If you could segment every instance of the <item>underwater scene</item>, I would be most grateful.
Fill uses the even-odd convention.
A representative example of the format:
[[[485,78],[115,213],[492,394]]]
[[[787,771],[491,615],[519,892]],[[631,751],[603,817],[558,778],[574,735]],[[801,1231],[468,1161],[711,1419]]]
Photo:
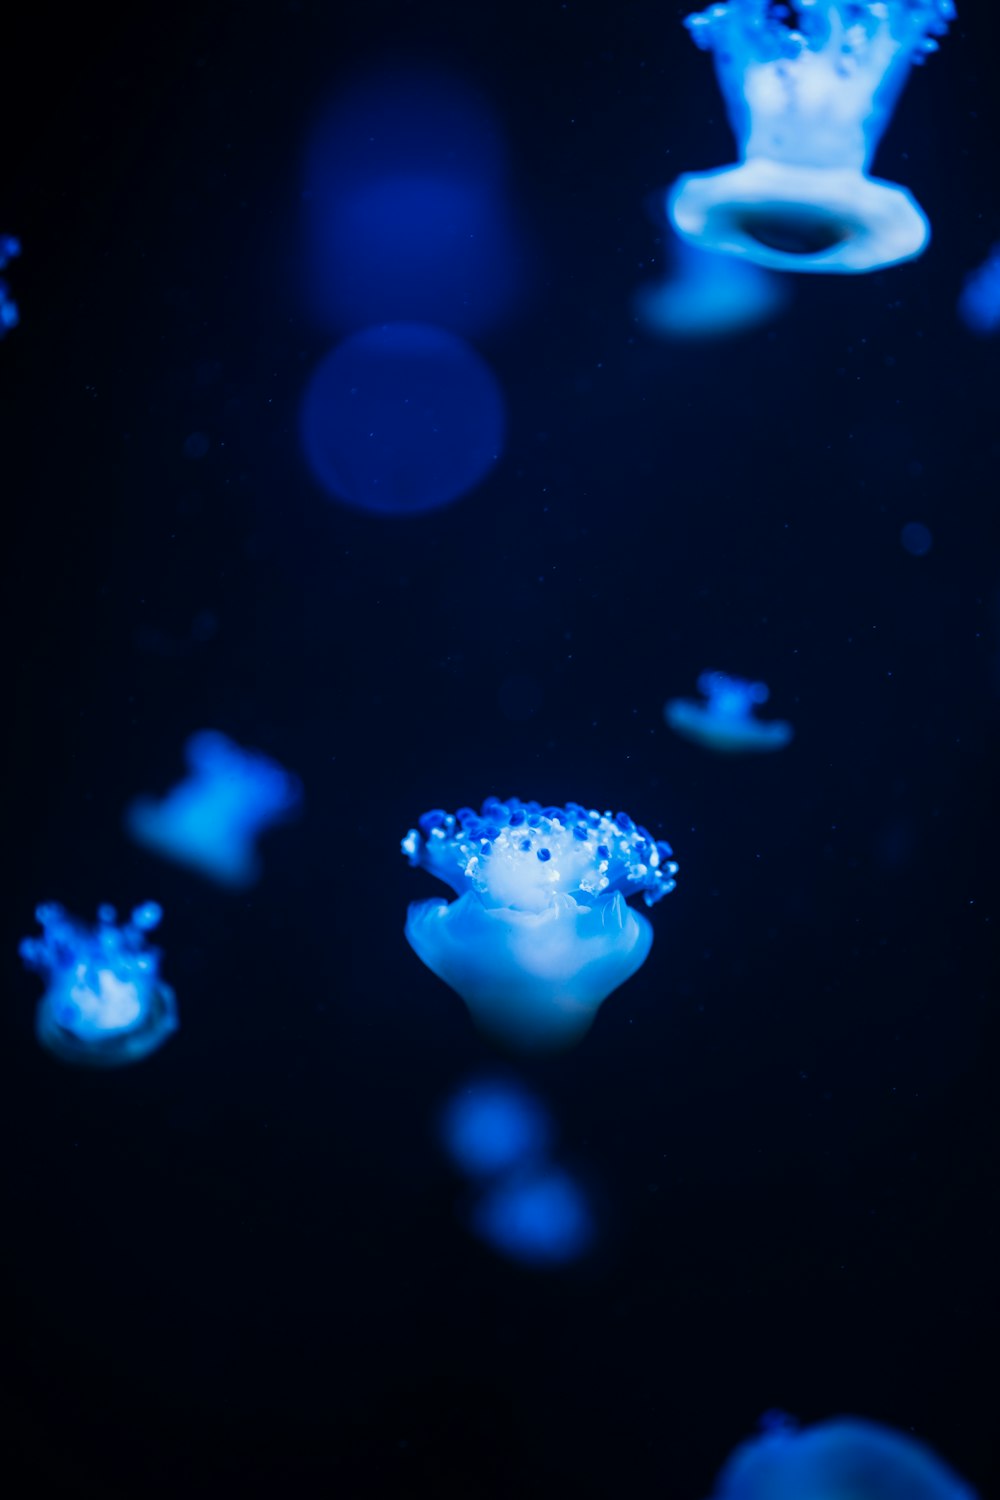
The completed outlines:
[[[227,1495],[394,1500],[987,1500],[998,1495],[995,1240],[1000,674],[1000,14],[989,0],[456,1],[180,0],[174,7],[26,8],[5,18],[0,194],[0,438],[8,711],[2,1068],[9,1493],[108,1500]]]

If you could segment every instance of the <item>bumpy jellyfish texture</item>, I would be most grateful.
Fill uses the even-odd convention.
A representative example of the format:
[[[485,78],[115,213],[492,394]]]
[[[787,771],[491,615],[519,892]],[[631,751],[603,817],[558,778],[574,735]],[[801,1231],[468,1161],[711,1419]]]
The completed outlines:
[[[484,360],[462,339],[437,327],[408,324],[386,324],[357,333],[340,344],[317,367],[304,394],[300,416],[304,454],[315,478],[331,495],[356,507],[384,515],[416,515],[449,504],[485,479],[501,454],[504,435],[504,403],[497,382]]]
[[[152,851],[186,865],[225,886],[243,888],[253,884],[261,871],[254,840],[269,825],[291,814],[301,804],[302,792],[298,779],[258,752],[244,750],[219,732],[202,731],[189,738],[185,752],[191,775],[159,801],[144,797],[136,800],[126,812],[126,827],[134,839]]]
[[[579,1258],[591,1247],[595,1233],[591,1208],[586,1196],[574,1179],[564,1170],[552,1167],[535,1167],[506,1178],[487,1189],[471,1212],[470,1225],[474,1233],[500,1253],[518,1262],[535,1267],[559,1267]]]
[[[48,984],[36,1014],[36,1033],[41,1044],[63,1061],[91,1067],[114,1067],[134,1063],[154,1051],[178,1028],[175,994],[159,976],[160,952],[147,944],[147,934],[160,923],[161,909],[151,902],[134,909],[129,922],[119,927],[115,910],[107,905],[99,908],[97,926],[90,928],[74,920],[58,904],[41,905],[35,913],[43,935],[24,939],[19,948],[25,965],[43,975]]]
[[[974,1492],[924,1445],[891,1429],[861,1418],[836,1418],[800,1432],[792,1422],[774,1423],[761,1435],[738,1447],[719,1475],[710,1500],[977,1500]]]
[[[671,700],[665,705],[664,716],[668,725],[677,733],[694,742],[721,753],[748,753],[774,751],[787,745],[793,737],[792,725],[783,721],[760,721],[754,715],[755,708],[767,701],[769,694],[765,684],[749,682],[718,672],[703,672],[698,679],[698,688],[708,701],[702,703],[691,700]]]
[[[624,814],[599,813],[574,803],[543,808],[537,803],[489,798],[478,813],[467,806],[454,814],[432,809],[402,841],[403,853],[460,893],[453,903],[433,899],[410,906],[405,936],[424,963],[461,995],[481,1030],[516,1051],[545,1051],[573,1045],[588,1030],[602,1001],[641,967],[652,945],[652,924],[627,906],[627,897],[640,894],[649,906],[674,889],[676,869],[671,850]]]
[[[984,263],[967,277],[958,301],[958,312],[961,319],[970,331],[982,337],[992,337],[1000,332],[1000,245],[995,245]]]
[[[687,241],[674,239],[674,272],[661,282],[642,287],[636,297],[636,315],[649,333],[675,340],[709,339],[735,335],[767,323],[783,311],[788,301],[787,282],[747,261],[705,250]]]
[[[697,45],[712,52],[740,155],[737,166],[681,177],[669,194],[668,210],[676,231],[707,248],[744,256],[775,270],[861,274],[920,255],[929,237],[928,220],[906,189],[868,176],[868,168],[910,68],[933,51],[956,11],[949,0],[729,0],[689,17],[686,23]]]
[[[541,1156],[549,1145],[552,1131],[548,1115],[540,1103],[520,1085],[496,1079],[485,1079],[464,1086],[450,1100],[442,1113],[441,1128],[445,1148],[455,1165],[468,1176],[475,1178],[491,1177],[509,1171]]]
[[[0,278],[0,339],[19,323],[18,309],[10,294],[10,289],[6,281]],[[21,247],[19,241],[11,236],[0,235],[0,271],[4,270],[10,260],[20,254]]]

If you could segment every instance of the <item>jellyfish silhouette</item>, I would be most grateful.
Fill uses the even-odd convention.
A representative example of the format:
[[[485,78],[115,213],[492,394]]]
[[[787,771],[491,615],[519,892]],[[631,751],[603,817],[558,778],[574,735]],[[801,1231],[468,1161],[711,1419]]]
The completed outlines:
[[[776,1413],[764,1418],[762,1433],[739,1446],[722,1469],[709,1500],[976,1500],[975,1492],[923,1444],[886,1426],[856,1417],[837,1417],[801,1431],[792,1420]]]
[[[10,294],[9,284],[0,277],[0,339],[19,323],[19,314],[17,306]],[[5,269],[10,260],[18,256],[21,251],[20,242],[12,236],[0,235],[0,272]]]
[[[137,798],[126,811],[126,828],[136,841],[155,852],[192,867],[222,885],[246,888],[259,877],[260,863],[253,840],[269,825],[289,815],[301,804],[302,792],[299,780],[263,754],[241,748],[219,732],[205,730],[191,736],[184,751],[192,774],[158,802],[148,797]]]
[[[80,1065],[105,1068],[130,1064],[154,1052],[178,1026],[175,995],[159,976],[160,950],[147,946],[146,935],[160,923],[162,912],[157,904],[149,902],[135,909],[127,923],[119,927],[114,907],[100,906],[97,927],[89,928],[69,916],[58,904],[44,904],[35,910],[43,935],[24,939],[19,950],[25,965],[45,976],[48,984],[35,1016],[38,1041],[61,1060]]]
[[[457,901],[427,900],[410,906],[405,930],[409,943],[427,966],[462,996],[479,1027],[495,1040],[521,1051],[548,1051],[572,1045],[586,1034],[602,1001],[637,971],[650,951],[653,934],[651,923],[627,905],[627,897],[640,894],[649,906],[674,889],[676,869],[669,844],[657,841],[626,814],[599,813],[575,803],[544,808],[538,803],[488,798],[478,813],[468,806],[453,814],[436,809],[425,814],[402,842],[403,853],[460,893]]]
[[[735,166],[680,177],[669,194],[668,210],[676,231],[704,247],[744,256],[774,270],[861,274],[920,255],[930,235],[926,216],[906,189],[869,176],[870,163],[911,67],[933,51],[956,13],[952,0],[726,0],[686,19],[696,44],[712,52],[740,158]]]
[[[708,702],[680,699],[670,700],[663,709],[666,722],[676,732],[686,738],[713,750],[725,753],[765,752],[784,748],[793,738],[793,727],[785,721],[760,721],[754,715],[755,708],[768,700],[769,692],[764,683],[746,681],[720,672],[706,671],[699,676],[697,686]]]
[[[551,1144],[552,1128],[548,1113],[539,1101],[521,1084],[498,1078],[484,1078],[468,1082],[453,1094],[441,1113],[441,1134],[446,1151],[457,1167],[470,1178],[484,1179],[508,1172],[540,1158]]]
[[[513,1260],[533,1267],[558,1267],[580,1258],[592,1245],[596,1233],[590,1201],[574,1176],[561,1167],[539,1163],[516,1172],[490,1185],[468,1214],[471,1231],[495,1250]]]

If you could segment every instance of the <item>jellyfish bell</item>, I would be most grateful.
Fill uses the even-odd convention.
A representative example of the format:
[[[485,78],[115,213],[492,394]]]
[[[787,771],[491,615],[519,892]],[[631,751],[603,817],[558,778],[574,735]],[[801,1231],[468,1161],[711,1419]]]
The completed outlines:
[[[624,814],[598,813],[571,802],[560,807],[489,798],[478,812],[466,807],[453,814],[436,809],[424,815],[402,842],[403,853],[458,892],[457,901],[425,900],[409,907],[405,936],[427,966],[462,996],[479,1028],[498,1043],[518,1051],[545,1052],[572,1046],[587,1032],[603,1000],[637,971],[649,953],[654,932],[648,920],[627,905],[627,897],[640,894],[650,906],[674,888],[677,869],[671,850]]]
[[[705,247],[747,258],[773,270],[828,273],[865,273],[912,258],[922,253],[930,234],[927,217],[906,188],[869,176],[869,165],[911,67],[933,52],[956,12],[950,0],[791,0],[728,0],[686,20],[697,46],[712,52],[741,159],[735,166],[682,176],[670,191],[667,210],[677,233]]]
[[[670,728],[683,737],[720,753],[762,753],[784,748],[793,738],[793,727],[784,720],[763,721],[755,717],[755,709],[769,699],[769,691],[764,683],[748,681],[710,670],[699,675],[697,686],[707,702],[681,699],[670,700],[665,706],[664,717]]]

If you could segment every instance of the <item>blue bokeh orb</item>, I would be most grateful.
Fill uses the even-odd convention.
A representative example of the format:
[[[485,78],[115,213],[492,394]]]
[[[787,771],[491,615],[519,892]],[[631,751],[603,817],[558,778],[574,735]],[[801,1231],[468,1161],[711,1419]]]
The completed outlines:
[[[913,556],[922,557],[929,553],[933,544],[933,538],[930,529],[922,523],[912,522],[903,526],[900,537],[904,550]]]

